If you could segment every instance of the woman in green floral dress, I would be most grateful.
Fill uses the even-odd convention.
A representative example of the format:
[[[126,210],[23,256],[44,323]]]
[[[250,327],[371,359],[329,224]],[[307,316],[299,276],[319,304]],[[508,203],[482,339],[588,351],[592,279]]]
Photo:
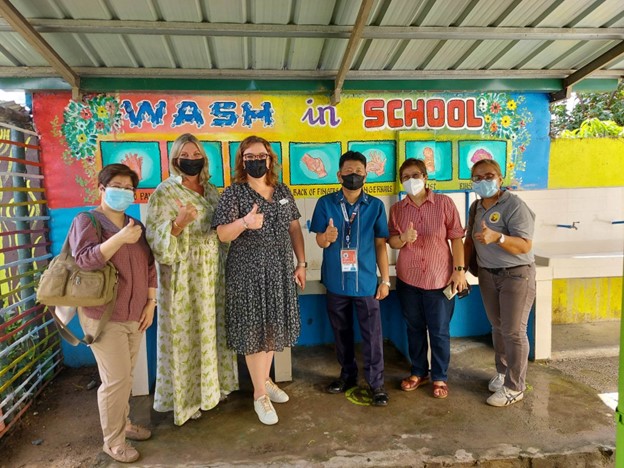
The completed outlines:
[[[174,411],[174,424],[179,425],[201,416],[201,410],[213,409],[224,396],[239,388],[236,354],[227,348],[224,320],[224,267],[226,250],[211,227],[213,215],[219,196],[215,186],[209,183],[208,162],[204,148],[197,138],[190,134],[184,134],[177,138],[170,150],[170,177],[159,185],[149,200],[147,219],[147,238],[158,264],[159,276],[157,369],[154,409],[161,412]]]

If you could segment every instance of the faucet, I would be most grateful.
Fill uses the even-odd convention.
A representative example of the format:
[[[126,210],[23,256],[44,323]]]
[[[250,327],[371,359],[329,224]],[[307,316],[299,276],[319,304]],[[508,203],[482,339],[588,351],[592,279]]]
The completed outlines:
[[[564,224],[558,224],[556,225],[557,227],[571,229],[578,230],[578,226],[576,225],[580,224],[580,221],[575,221],[568,225]]]
[[[624,224],[624,220],[615,220],[610,223],[612,224]]]

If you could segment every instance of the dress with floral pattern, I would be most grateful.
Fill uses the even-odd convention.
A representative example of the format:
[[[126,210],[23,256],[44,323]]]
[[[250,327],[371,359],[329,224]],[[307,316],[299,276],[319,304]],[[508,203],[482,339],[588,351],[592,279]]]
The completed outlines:
[[[171,177],[161,183],[149,199],[146,227],[146,235],[158,264],[159,279],[158,302],[157,372],[154,405],[156,411],[174,411],[174,424],[181,425],[200,409],[208,410],[216,406],[222,396],[238,389],[238,374],[236,354],[227,348],[224,315],[224,272],[226,246],[219,241],[210,224],[220,195],[212,184],[206,183],[203,197],[182,185],[180,177]],[[187,226],[178,237],[171,235],[172,222],[178,214],[176,199],[185,205],[190,202],[198,209],[198,218]]]
[[[301,217],[289,188],[280,182],[276,185],[272,201],[266,200],[246,183],[230,185],[223,193],[213,219],[213,226],[228,224],[246,215],[257,204],[259,213],[265,214],[262,229],[245,231],[231,243],[226,264],[226,325],[228,346],[241,354],[252,354],[258,352],[281,351],[286,347],[294,345],[300,333],[299,305],[293,273],[295,269],[293,251],[289,230],[290,222]]]

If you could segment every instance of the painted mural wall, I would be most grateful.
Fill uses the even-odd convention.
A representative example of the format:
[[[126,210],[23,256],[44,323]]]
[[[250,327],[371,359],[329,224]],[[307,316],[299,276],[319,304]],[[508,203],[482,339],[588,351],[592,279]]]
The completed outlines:
[[[337,173],[339,155],[348,150],[362,151],[368,159],[368,192],[379,195],[395,195],[400,188],[396,181],[397,168],[406,156],[424,159],[430,171],[431,187],[444,191],[469,190],[470,166],[480,158],[492,158],[501,163],[507,183],[517,188],[536,189],[547,187],[549,141],[547,96],[540,94],[500,94],[438,94],[346,95],[338,106],[330,106],[326,96],[281,94],[269,95],[182,95],[130,94],[89,96],[79,102],[71,101],[69,94],[34,94],[33,101],[35,124],[40,133],[49,206],[56,209],[94,205],[97,201],[96,174],[104,164],[122,162],[137,170],[141,179],[136,202],[145,203],[158,183],[168,177],[168,151],[177,135],[187,132],[195,133],[203,143],[209,157],[212,181],[219,189],[229,185],[235,152],[241,140],[251,134],[258,134],[270,141],[282,164],[282,178],[299,198],[315,198],[338,188]]]

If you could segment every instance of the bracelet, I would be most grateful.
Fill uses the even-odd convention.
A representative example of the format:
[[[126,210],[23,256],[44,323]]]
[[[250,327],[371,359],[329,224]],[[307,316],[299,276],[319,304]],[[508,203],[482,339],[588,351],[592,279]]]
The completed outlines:
[[[180,230],[181,232],[184,228],[178,224],[174,219],[172,222],[172,223],[174,227],[175,228]]]
[[[389,280],[383,281],[383,280],[379,283],[385,285],[389,288],[391,287],[391,282]]]
[[[298,262],[297,267],[300,267],[307,268],[308,264],[309,263],[305,261],[303,262]]]
[[[249,229],[249,225],[248,224],[245,220],[244,218],[245,217],[241,218],[243,224],[244,230],[245,230]]]
[[[154,302],[155,306],[156,304],[157,306],[158,302],[156,298],[149,298],[148,296],[147,300],[150,301]]]

